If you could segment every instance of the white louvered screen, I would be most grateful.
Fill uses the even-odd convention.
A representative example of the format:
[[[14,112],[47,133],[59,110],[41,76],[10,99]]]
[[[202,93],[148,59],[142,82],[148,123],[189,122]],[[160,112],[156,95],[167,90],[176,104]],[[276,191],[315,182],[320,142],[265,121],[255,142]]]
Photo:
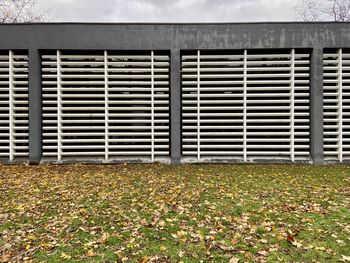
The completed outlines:
[[[109,51],[83,52],[56,51],[44,53],[42,57],[43,75],[43,158],[59,161],[90,160],[103,160],[107,162],[118,161],[135,161],[140,162],[169,161],[169,57],[167,53],[154,51],[121,53]]]
[[[340,49],[336,50],[324,50],[324,88],[323,86],[324,93],[324,149],[325,161],[332,162],[341,162],[350,161],[350,50],[346,49]]]
[[[309,52],[302,50],[294,50],[244,51],[202,51],[190,52],[182,54],[182,153],[184,162],[247,161],[260,160],[310,161],[309,128]]]
[[[6,162],[12,162],[18,160],[28,160],[28,99],[28,56],[26,52],[18,51],[0,51],[0,159]]]

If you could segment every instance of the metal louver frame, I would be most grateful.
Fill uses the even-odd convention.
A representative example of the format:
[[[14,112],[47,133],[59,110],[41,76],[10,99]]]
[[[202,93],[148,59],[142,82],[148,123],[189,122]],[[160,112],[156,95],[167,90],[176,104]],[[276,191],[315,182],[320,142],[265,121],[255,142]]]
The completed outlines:
[[[308,51],[291,49],[293,50],[269,50],[207,51],[183,52],[182,57],[182,148],[183,162],[207,162],[238,161],[242,162],[263,160],[272,161],[278,160],[296,162],[310,162],[309,91],[310,56]]]
[[[324,134],[325,161],[332,162],[341,162],[350,161],[350,50],[346,49],[332,49],[324,51],[323,67],[324,71],[323,76],[324,82]]]
[[[6,162],[12,162],[18,159],[28,159],[28,57],[27,53],[20,51],[11,51],[0,51],[0,159],[2,159]]]
[[[126,161],[149,162],[159,161],[170,162],[169,151],[169,56],[166,52],[155,51],[133,52],[99,51],[48,51],[43,53],[42,61],[43,97],[43,158],[48,161],[67,161],[82,160],[112,162]]]

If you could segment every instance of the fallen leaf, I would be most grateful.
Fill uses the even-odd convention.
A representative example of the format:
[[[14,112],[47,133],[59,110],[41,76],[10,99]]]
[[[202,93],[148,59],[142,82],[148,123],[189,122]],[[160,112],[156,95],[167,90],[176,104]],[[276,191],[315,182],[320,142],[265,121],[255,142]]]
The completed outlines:
[[[337,243],[341,245],[344,245],[344,241],[342,240],[336,240]]]
[[[291,235],[287,235],[287,238],[286,238],[289,243],[293,243],[295,240],[295,238]]]
[[[8,214],[0,214],[0,219],[6,219],[10,216]]]
[[[96,253],[92,250],[94,249],[89,249],[86,254],[88,257],[92,257],[96,256]]]
[[[239,262],[239,258],[233,256],[233,258],[232,256],[229,262],[230,263],[238,263]]]
[[[258,254],[263,256],[267,256],[268,254],[268,252],[266,251],[259,251]]]
[[[62,259],[70,260],[72,257],[69,255],[63,252],[62,252],[60,256]]]
[[[219,248],[224,251],[235,251],[235,248],[223,245],[219,245]]]
[[[103,233],[100,239],[99,238],[99,242],[102,244],[105,244],[108,238],[108,233]]]
[[[341,255],[342,257],[340,260],[340,261],[345,262],[350,262],[350,256]]]
[[[181,250],[180,250],[178,254],[178,255],[181,259],[185,254],[185,252]]]
[[[234,245],[238,244],[239,242],[239,240],[237,239],[231,239],[231,243]]]
[[[4,262],[8,262],[10,260],[11,256],[10,254],[4,254],[3,256],[2,254],[1,261]]]
[[[265,239],[261,239],[260,242],[264,244],[267,244],[269,242]]]
[[[150,258],[149,256],[145,256],[137,262],[141,263],[145,263],[149,262]]]
[[[278,240],[284,240],[286,238],[282,235],[280,233],[277,237]]]

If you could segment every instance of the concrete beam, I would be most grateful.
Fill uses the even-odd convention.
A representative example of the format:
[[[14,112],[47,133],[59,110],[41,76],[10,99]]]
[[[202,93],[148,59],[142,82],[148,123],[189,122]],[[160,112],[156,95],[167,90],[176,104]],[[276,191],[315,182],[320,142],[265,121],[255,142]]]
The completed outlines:
[[[290,22],[286,23],[224,23],[198,24],[151,24],[75,23],[27,24],[0,24],[0,49],[37,49],[42,50],[46,49],[117,50],[168,50],[177,49],[181,50],[212,49],[230,49],[299,48],[327,47],[332,48],[347,47],[350,43],[350,23],[331,23],[327,22],[315,23],[297,23]]]

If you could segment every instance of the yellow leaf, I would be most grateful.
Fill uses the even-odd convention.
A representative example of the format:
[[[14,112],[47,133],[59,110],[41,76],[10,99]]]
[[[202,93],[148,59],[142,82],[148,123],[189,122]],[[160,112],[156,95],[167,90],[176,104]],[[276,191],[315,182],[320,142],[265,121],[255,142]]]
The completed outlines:
[[[280,240],[284,240],[286,238],[284,236],[280,234],[280,235],[277,236],[277,239]]]
[[[160,246],[160,251],[166,251],[168,249],[163,245]]]
[[[149,261],[150,257],[149,256],[145,256],[141,259],[140,263],[147,263]]]
[[[62,252],[60,256],[62,259],[70,260],[71,258],[71,256],[63,252]]]

